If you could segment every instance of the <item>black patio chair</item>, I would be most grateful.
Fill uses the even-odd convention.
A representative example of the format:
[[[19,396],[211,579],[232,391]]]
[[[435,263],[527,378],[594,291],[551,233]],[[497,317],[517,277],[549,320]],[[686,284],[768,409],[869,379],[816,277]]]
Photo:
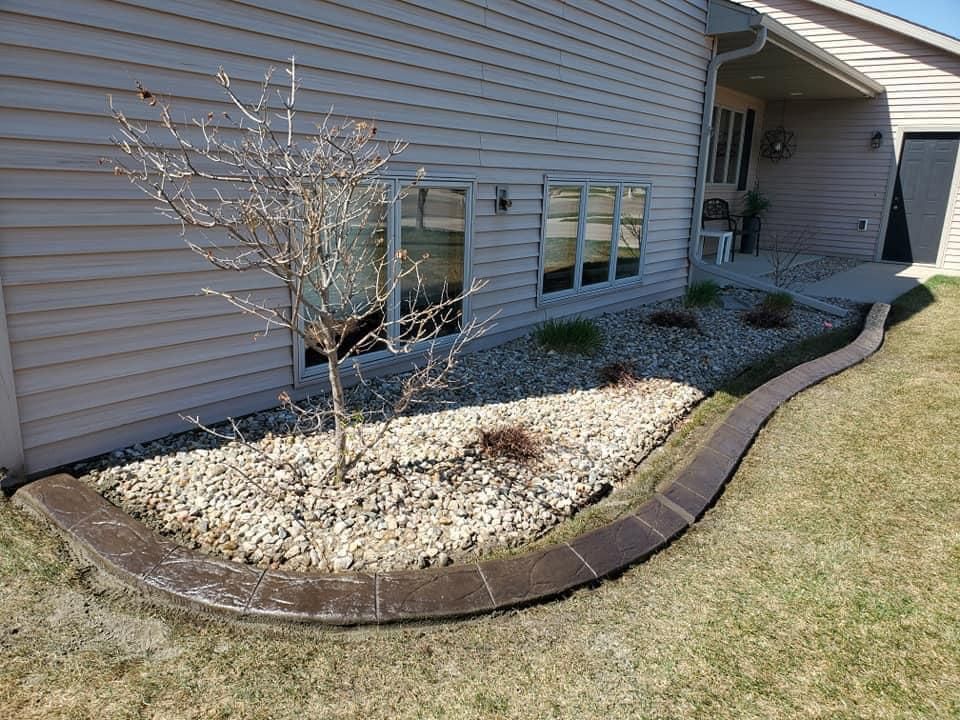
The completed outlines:
[[[706,230],[724,230],[733,232],[733,240],[730,250],[730,260],[733,262],[737,244],[737,239],[740,234],[736,220],[731,214],[729,204],[726,200],[719,198],[712,198],[704,201],[703,206],[701,227]],[[718,224],[711,227],[706,224],[710,222]]]

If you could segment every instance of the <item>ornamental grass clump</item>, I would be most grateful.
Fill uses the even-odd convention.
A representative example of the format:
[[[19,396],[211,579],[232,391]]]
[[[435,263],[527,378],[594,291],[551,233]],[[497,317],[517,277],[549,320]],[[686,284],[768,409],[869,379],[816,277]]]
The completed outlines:
[[[792,323],[790,317],[794,302],[793,297],[787,292],[775,292],[766,295],[762,302],[755,308],[746,312],[743,317],[744,321],[755,327],[765,329],[786,328]]]
[[[521,425],[513,424],[497,428],[480,431],[480,448],[486,454],[521,461],[526,461],[543,457],[542,442]]]
[[[780,291],[767,294],[764,298],[761,304],[762,307],[775,312],[780,312],[788,315],[794,306],[794,298],[789,293]]]
[[[535,332],[535,338],[540,345],[547,349],[562,352],[586,354],[591,354],[599,350],[603,341],[602,331],[593,321],[583,318],[575,318],[570,320],[550,320],[539,326]]]
[[[684,296],[684,304],[688,307],[706,307],[719,304],[720,286],[715,282],[710,280],[689,284]]]

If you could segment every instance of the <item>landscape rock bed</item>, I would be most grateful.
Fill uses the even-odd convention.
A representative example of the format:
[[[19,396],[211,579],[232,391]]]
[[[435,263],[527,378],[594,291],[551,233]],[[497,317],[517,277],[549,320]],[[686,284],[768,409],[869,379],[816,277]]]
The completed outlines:
[[[798,264],[786,269],[782,274],[781,284],[788,288],[802,291],[805,287],[861,265],[864,261],[854,258],[832,257],[822,257],[815,260]],[[763,277],[771,281],[775,273],[771,272]]]
[[[759,359],[801,339],[860,319],[856,311],[841,319],[797,306],[790,328],[760,331],[742,323],[739,311],[717,307],[694,309],[700,330],[656,327],[646,320],[652,311],[681,307],[679,301],[669,301],[596,318],[605,340],[592,357],[544,351],[530,336],[462,358],[451,389],[396,420],[378,446],[342,485],[316,483],[299,488],[292,478],[240,443],[219,441],[197,430],[111,453],[73,468],[109,499],[164,534],[188,546],[242,562],[294,570],[378,570],[423,567],[471,560],[493,548],[516,546],[532,540],[628,480],[635,468],[705,396],[723,381]],[[331,437],[326,432],[303,437],[287,433],[292,418],[282,409],[253,414],[237,422],[251,442],[270,455],[303,464],[319,477],[332,455]],[[519,425],[541,444],[542,458],[522,461],[490,456],[480,450],[479,430]],[[614,363],[630,363],[637,381],[604,388],[599,380],[601,368]],[[353,402],[362,408],[391,387],[389,377],[352,391]],[[730,289],[724,293],[743,307],[760,302],[761,293]]]

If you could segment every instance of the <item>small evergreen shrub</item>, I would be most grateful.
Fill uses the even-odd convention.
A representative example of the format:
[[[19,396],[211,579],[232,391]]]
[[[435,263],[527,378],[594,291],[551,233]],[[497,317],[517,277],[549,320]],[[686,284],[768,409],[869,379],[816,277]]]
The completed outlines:
[[[794,298],[787,292],[774,292],[766,295],[763,300],[758,306],[744,314],[743,318],[746,323],[758,328],[784,328],[790,326],[790,316],[794,303]]]
[[[792,310],[794,303],[793,297],[788,292],[774,292],[766,295],[761,306],[766,309],[776,312],[787,314]]]
[[[720,286],[715,282],[711,280],[707,280],[689,285],[684,296],[684,304],[688,307],[703,307],[719,304]]]
[[[680,310],[657,310],[648,316],[649,323],[662,327],[672,327],[692,329],[700,329],[696,318],[691,312]]]
[[[535,330],[535,337],[539,344],[548,349],[563,352],[590,354],[598,350],[602,343],[603,337],[599,328],[592,320],[581,318],[576,318],[569,320],[551,320],[544,323]]]
[[[771,309],[761,305],[744,313],[743,320],[750,325],[757,328],[766,329],[782,328],[789,327],[790,323],[789,312]]]

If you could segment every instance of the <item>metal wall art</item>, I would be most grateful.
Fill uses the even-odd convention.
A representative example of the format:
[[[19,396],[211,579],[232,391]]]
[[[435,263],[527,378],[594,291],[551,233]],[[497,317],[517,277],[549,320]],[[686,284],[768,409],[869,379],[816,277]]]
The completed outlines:
[[[795,132],[786,130],[782,125],[775,129],[766,131],[763,136],[760,151],[762,157],[769,159],[775,163],[792,157],[796,150]]]

